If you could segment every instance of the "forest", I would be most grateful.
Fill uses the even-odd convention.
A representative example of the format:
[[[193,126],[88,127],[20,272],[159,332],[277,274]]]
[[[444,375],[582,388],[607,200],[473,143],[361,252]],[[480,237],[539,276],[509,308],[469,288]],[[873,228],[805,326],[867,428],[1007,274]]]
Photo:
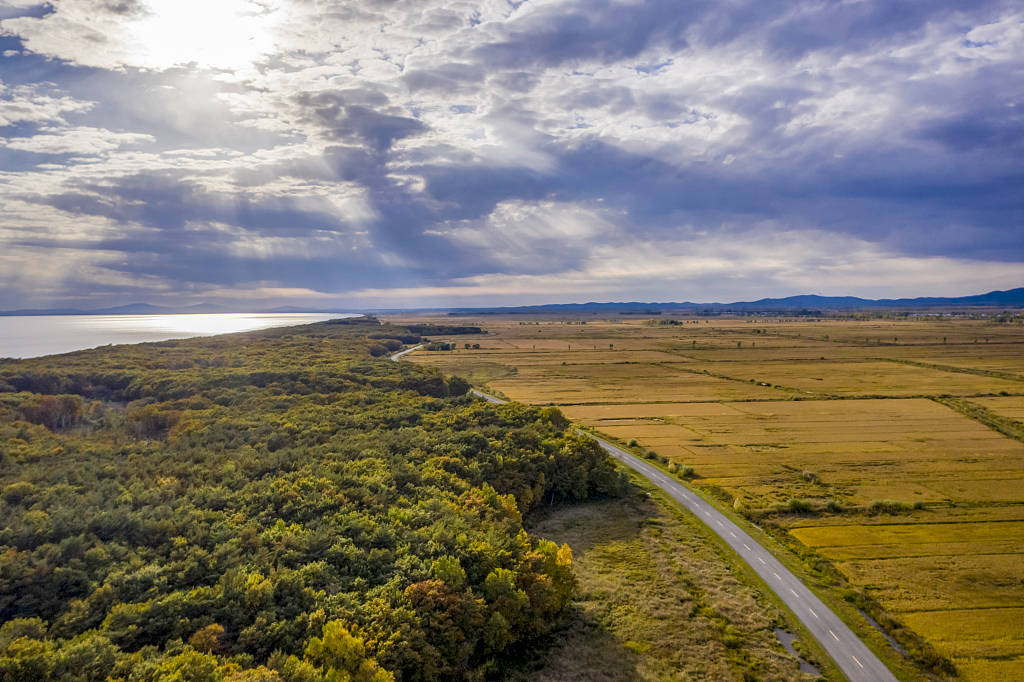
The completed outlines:
[[[489,404],[470,395],[466,381],[409,363],[393,363],[378,352],[418,340],[422,332],[363,318],[210,338],[110,347],[33,359],[0,361],[0,680],[280,680],[284,682],[497,679],[544,644],[572,600],[575,583],[570,549],[526,533],[523,518],[540,507],[623,493],[625,480],[595,443],[575,433],[558,409]]]

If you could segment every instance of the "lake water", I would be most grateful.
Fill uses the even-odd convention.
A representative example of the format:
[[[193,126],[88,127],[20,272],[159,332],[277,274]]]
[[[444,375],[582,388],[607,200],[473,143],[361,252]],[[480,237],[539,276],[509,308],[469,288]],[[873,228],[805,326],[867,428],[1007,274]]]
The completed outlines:
[[[0,316],[0,357],[25,358],[81,350],[104,345],[149,342],[256,330],[275,327],[299,325],[346,317],[353,317],[357,314],[312,314],[298,313],[276,314],[227,313],[220,314],[130,315]]]

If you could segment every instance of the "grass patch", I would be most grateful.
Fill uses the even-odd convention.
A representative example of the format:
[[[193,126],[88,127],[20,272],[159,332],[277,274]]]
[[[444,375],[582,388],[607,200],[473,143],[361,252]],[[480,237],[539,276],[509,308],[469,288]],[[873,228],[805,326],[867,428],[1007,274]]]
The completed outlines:
[[[574,617],[556,636],[536,668],[512,679],[533,680],[625,680],[718,679],[809,680],[815,678],[799,673],[797,660],[785,652],[774,637],[774,626],[783,620],[781,614],[740,573],[731,569],[713,545],[709,545],[701,529],[686,520],[667,503],[639,492],[628,499],[597,502],[553,511],[530,528],[531,532],[571,546],[579,587]]]

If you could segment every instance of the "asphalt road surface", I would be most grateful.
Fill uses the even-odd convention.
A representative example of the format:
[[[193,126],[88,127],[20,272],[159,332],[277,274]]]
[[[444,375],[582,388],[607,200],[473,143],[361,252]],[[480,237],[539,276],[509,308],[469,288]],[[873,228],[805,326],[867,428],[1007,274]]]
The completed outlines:
[[[404,356],[418,349],[423,347],[423,344],[420,344],[391,355],[390,358],[393,361],[398,361]]]
[[[718,535],[747,563],[784,602],[830,655],[845,675],[853,682],[889,682],[897,679],[874,653],[816,596],[792,573],[742,529],[693,492],[656,467],[605,441],[594,438],[605,451],[649,480],[686,508]],[[476,389],[470,389],[473,394],[495,404],[507,402]],[[395,360],[417,348],[412,348],[390,357]]]
[[[786,604],[824,648],[847,677],[853,682],[896,681],[895,677],[868,647],[793,574],[743,530],[701,498],[657,468],[605,441],[596,439],[600,446],[612,456],[638,472],[667,493],[705,523],[739,554]]]

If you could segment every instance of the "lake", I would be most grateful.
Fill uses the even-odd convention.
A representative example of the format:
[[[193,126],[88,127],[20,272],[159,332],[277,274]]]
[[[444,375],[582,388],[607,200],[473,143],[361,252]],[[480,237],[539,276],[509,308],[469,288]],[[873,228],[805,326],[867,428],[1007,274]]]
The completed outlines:
[[[104,345],[149,342],[257,330],[275,327],[299,325],[358,315],[338,313],[308,314],[304,313],[270,314],[248,313],[220,313],[216,314],[16,316],[0,316],[0,357],[16,358],[35,357],[91,348]]]

